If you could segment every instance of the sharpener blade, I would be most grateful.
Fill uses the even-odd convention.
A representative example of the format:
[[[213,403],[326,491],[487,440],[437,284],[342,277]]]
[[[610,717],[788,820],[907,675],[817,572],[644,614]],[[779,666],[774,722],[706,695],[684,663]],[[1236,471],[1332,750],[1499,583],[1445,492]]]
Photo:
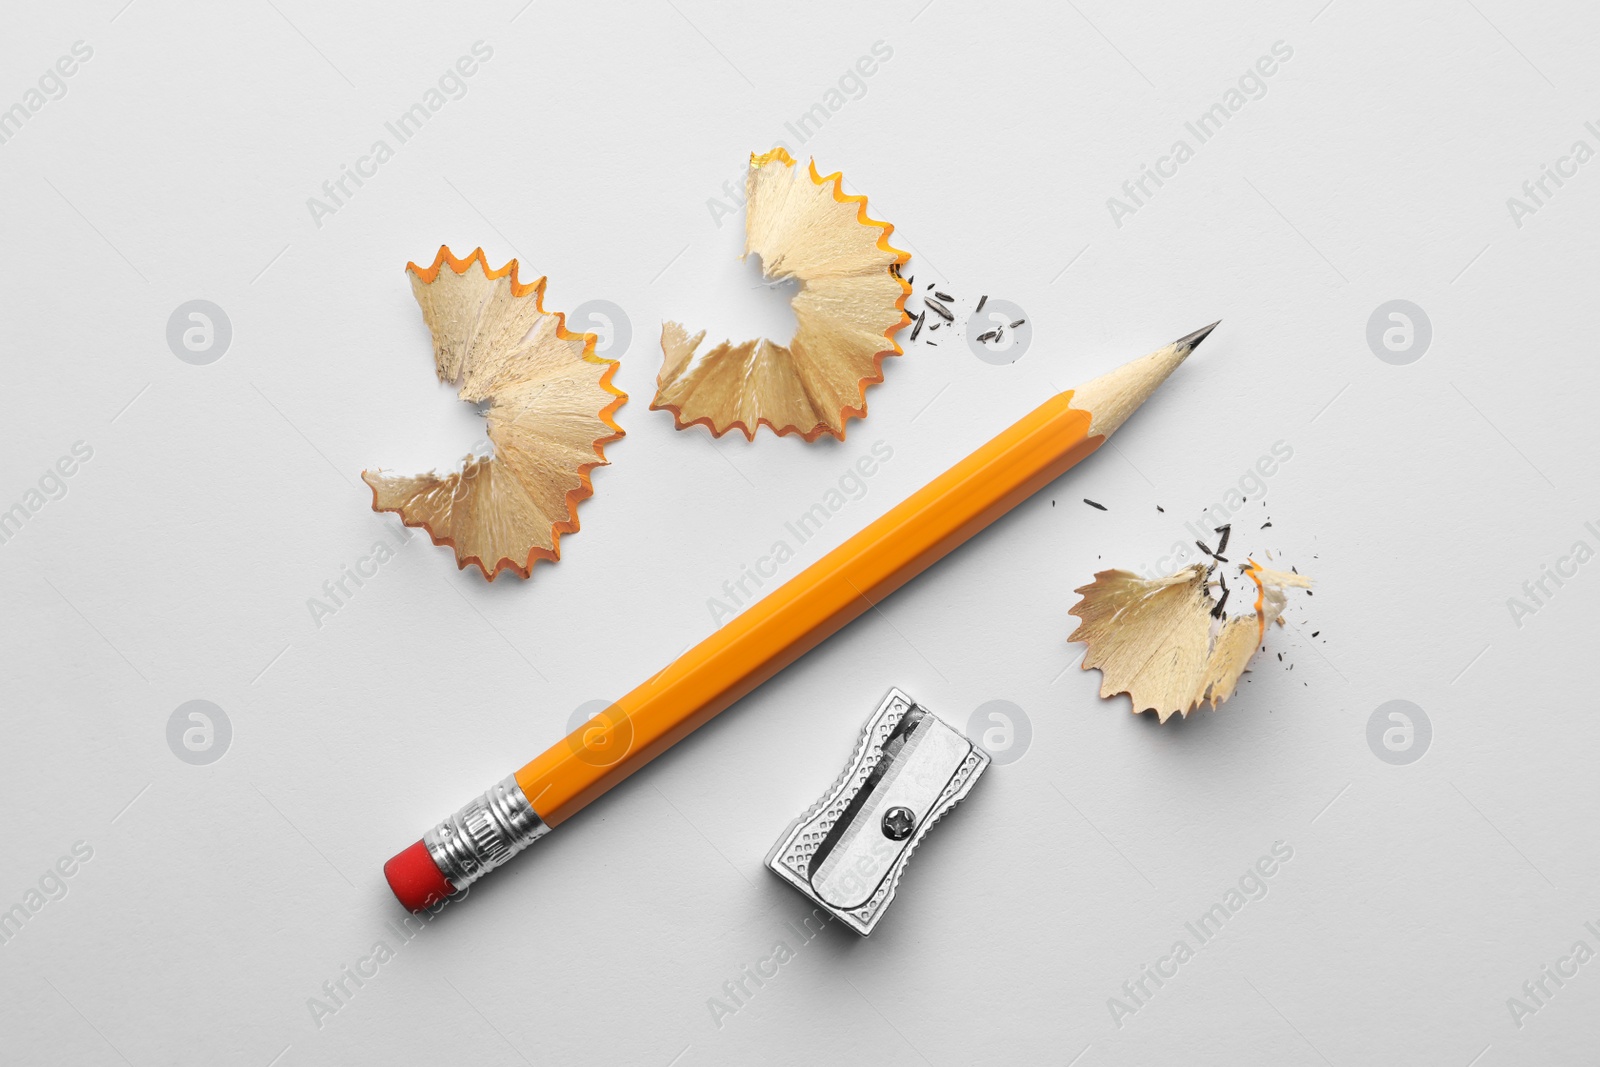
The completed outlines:
[[[900,690],[893,688],[865,725],[851,761],[829,792],[791,825],[766,858],[771,869],[862,936],[869,934],[891,901],[908,859],[930,827],[965,796],[990,761],[987,753]]]

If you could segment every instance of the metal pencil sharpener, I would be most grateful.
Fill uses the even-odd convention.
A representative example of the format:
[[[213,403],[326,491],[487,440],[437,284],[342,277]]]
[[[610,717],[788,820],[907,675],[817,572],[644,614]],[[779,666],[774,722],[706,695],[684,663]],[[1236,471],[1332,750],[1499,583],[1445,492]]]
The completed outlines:
[[[890,903],[909,858],[928,830],[966,795],[991,760],[985,751],[896,688],[891,691],[864,726],[853,756],[832,788],[810,809],[791,824],[768,855],[766,866],[862,936],[869,935]]]

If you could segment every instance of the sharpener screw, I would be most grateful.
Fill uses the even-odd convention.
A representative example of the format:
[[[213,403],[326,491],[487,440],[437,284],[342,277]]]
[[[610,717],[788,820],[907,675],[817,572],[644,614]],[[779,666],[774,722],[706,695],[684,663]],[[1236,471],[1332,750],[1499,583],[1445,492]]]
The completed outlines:
[[[914,814],[909,808],[902,806],[897,806],[886,812],[882,821],[882,829],[885,836],[892,840],[902,840],[909,836],[914,826]]]

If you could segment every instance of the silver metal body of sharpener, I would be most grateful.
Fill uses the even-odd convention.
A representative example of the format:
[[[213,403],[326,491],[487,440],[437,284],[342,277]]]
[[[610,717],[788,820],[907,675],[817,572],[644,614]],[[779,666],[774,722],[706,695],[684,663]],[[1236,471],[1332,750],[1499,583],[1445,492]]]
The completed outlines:
[[[896,688],[892,689],[864,726],[853,756],[840,777],[815,805],[791,824],[767,856],[766,866],[862,936],[871,933],[892,899],[911,854],[931,827],[968,793],[991,759],[984,750]]]

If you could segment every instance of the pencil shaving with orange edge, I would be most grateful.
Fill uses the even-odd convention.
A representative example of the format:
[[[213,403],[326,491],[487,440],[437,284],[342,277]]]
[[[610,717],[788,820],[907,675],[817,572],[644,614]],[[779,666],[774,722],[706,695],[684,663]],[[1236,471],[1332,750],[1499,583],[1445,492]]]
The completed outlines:
[[[461,401],[490,404],[485,416],[492,457],[468,455],[455,472],[404,476],[380,470],[363,471],[362,478],[373,490],[373,510],[398,512],[406,526],[425,528],[435,544],[453,548],[460,570],[474,564],[491,581],[506,569],[526,579],[535,561],[560,558],[560,536],[578,531],[577,505],[593,493],[590,470],[606,463],[603,445],[624,435],[612,416],[627,397],[611,383],[618,363],[595,356],[595,335],[567,331],[563,314],[542,308],[546,278],[520,283],[517,260],[491,271],[481,248],[461,260],[442,247],[430,268],[407,265],[414,293],[432,335],[438,380],[457,385]]]
[[[751,441],[762,424],[780,435],[797,434],[810,443],[825,433],[843,440],[847,420],[866,416],[866,389],[883,381],[883,359],[903,352],[893,335],[910,321],[903,308],[911,289],[896,271],[910,256],[887,243],[894,226],[869,217],[866,197],[843,193],[841,172],[820,176],[813,160],[803,173],[788,152],[781,148],[751,157],[747,180],[746,256],[757,253],[768,281],[798,279],[802,287],[791,302],[798,328],[788,346],[764,338],[735,344],[728,340],[700,353],[705,330],[692,336],[679,322],[663,323],[663,362],[652,408],[672,411],[678,429],[704,424],[717,437],[737,427]]]
[[[1206,701],[1215,709],[1233,693],[1264,638],[1267,623],[1280,620],[1286,605],[1286,589],[1309,588],[1311,580],[1300,574],[1264,568],[1252,559],[1241,571],[1258,589],[1253,612],[1224,619],[1215,630],[1212,621],[1220,616],[1220,604],[1210,594],[1211,570],[1205,562],[1191,565],[1163,578],[1145,579],[1127,570],[1113,569],[1096,573],[1093,582],[1075,590],[1082,598],[1068,613],[1081,621],[1067,640],[1087,644],[1081,669],[1102,671],[1101,698],[1127,693],[1134,713],[1153,709],[1162,723],[1175,714],[1185,717]]]

